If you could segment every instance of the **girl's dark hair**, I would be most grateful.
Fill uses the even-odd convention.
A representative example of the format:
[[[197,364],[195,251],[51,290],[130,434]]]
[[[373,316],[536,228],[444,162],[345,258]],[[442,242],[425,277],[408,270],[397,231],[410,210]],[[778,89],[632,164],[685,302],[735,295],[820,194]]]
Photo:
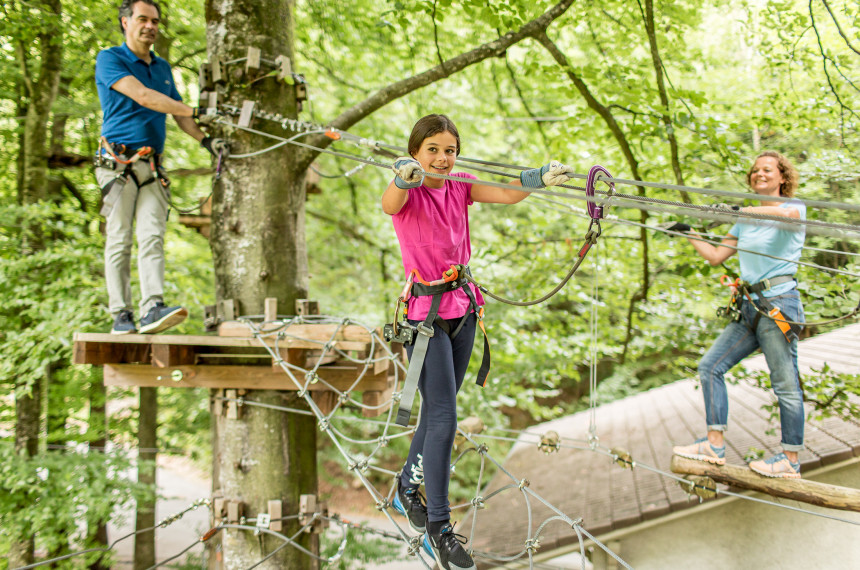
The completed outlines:
[[[118,10],[118,19],[121,33],[124,35],[125,31],[122,24],[122,17],[130,18],[133,13],[133,5],[139,2],[154,6],[158,13],[160,19],[161,16],[159,4],[154,0],[123,0]]]
[[[756,159],[763,157],[768,157],[775,158],[778,163],[778,168],[782,176],[783,180],[780,186],[780,195],[789,198],[794,197],[798,186],[799,175],[796,169],[787,157],[776,151],[763,151]],[[750,185],[753,170],[755,167],[755,160],[747,175],[747,181]]]
[[[449,132],[456,138],[456,153],[458,157],[460,153],[460,137],[457,128],[452,120],[445,115],[439,114],[432,114],[421,118],[417,121],[412,130],[408,143],[408,152],[410,156],[414,156],[419,150],[423,141],[427,138],[443,132]]]

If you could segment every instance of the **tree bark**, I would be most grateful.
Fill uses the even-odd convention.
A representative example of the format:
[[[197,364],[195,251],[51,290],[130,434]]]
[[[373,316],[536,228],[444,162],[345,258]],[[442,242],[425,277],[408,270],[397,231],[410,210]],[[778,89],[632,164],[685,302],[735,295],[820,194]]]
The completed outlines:
[[[233,159],[213,191],[211,246],[215,268],[217,300],[232,299],[240,314],[261,314],[266,297],[276,297],[279,306],[291,312],[296,300],[308,296],[307,246],[305,240],[305,172],[319,152],[286,146],[250,159]],[[300,494],[317,494],[316,419],[245,405],[239,419],[216,418],[219,491],[226,500],[241,500],[247,517],[267,510],[267,500],[282,499],[284,514],[298,513]],[[224,62],[246,57],[249,45],[260,49],[264,59],[273,60],[281,54],[295,61],[293,26],[294,0],[277,0],[263,6],[251,0],[206,0],[208,54]],[[519,30],[450,59],[418,75],[387,85],[327,124],[344,130],[392,101],[490,57],[502,55],[508,47],[544,29],[575,1],[564,0]],[[298,109],[294,87],[276,79],[245,76],[242,64],[227,67],[228,82],[219,89],[219,101],[241,108],[244,100],[254,100],[259,108],[295,120]],[[226,530],[222,534],[224,568],[247,568],[260,559],[259,539],[249,532]],[[266,563],[268,568],[315,568],[318,563],[296,549],[286,547]],[[246,397],[258,402],[305,406],[295,393],[256,391]],[[234,155],[261,147],[258,136],[234,129],[230,134]],[[280,126],[257,120],[253,128],[283,136]],[[316,535],[304,534],[297,538],[304,547],[317,550]],[[332,142],[327,137],[308,137],[308,144],[324,148]],[[284,534],[290,535],[299,528],[293,521],[286,521]],[[264,553],[279,545],[264,538]]]
[[[38,35],[39,57],[38,76],[31,75],[30,47],[18,41],[16,46],[24,103],[19,103],[19,109],[26,109],[17,162],[20,168],[17,191],[18,203],[24,205],[34,204],[46,197],[48,123],[51,107],[56,97],[62,60],[62,30],[55,24],[60,22],[61,10],[60,0],[45,0],[32,2],[29,7],[35,7],[45,13],[44,26]],[[42,394],[42,380],[25,384],[15,381],[16,407],[15,447],[19,453],[32,457],[38,453],[39,447]],[[12,537],[8,558],[10,567],[24,566],[34,562],[34,538],[30,537]],[[25,249],[37,248],[44,241],[36,227],[33,240]]]
[[[279,307],[293,309],[296,300],[308,296],[308,274],[305,235],[305,169],[297,168],[295,151],[288,146],[250,159],[233,159],[213,192],[212,246],[218,299],[233,299],[240,314],[261,314],[266,297],[276,297]],[[242,502],[247,517],[266,512],[268,500],[283,500],[283,514],[298,513],[301,494],[317,494],[316,431],[315,418],[245,405],[239,419],[216,418],[218,487],[224,499]],[[282,54],[294,62],[293,0],[281,0],[263,5],[251,0],[208,0],[206,6],[209,58],[219,57],[223,61],[245,57],[249,46],[260,48],[263,58],[271,60]],[[243,100],[255,100],[259,108],[291,118],[297,118],[297,102],[294,87],[270,77],[253,83],[242,75],[243,66],[228,67],[229,81],[218,97],[224,102],[241,107]],[[246,569],[261,559],[260,542],[253,532],[227,529],[221,533],[223,561],[225,569]],[[261,568],[315,569],[315,560],[294,548],[283,548]],[[255,401],[281,405],[304,406],[302,399],[274,391],[256,391],[247,396]],[[259,148],[258,136],[238,131],[231,132],[234,153]],[[313,552],[318,552],[316,535],[302,534],[296,541]],[[280,540],[263,534],[263,556],[281,544]],[[291,536],[300,528],[295,521],[285,521],[284,533]],[[253,127],[265,131],[273,126],[259,121]]]
[[[717,482],[761,492],[776,497],[780,497],[829,508],[860,512],[860,490],[800,479],[767,478],[756,473],[747,468],[733,465],[719,466],[673,455],[670,469],[675,473],[710,477]]]
[[[661,115],[670,149],[671,162],[676,184],[681,185],[685,184],[679,158],[678,145],[675,135],[673,122],[670,115],[670,103],[665,85],[664,76],[665,71],[658,49],[654,17],[653,0],[645,0],[645,8],[644,21],[648,38],[654,71],[662,108]],[[680,191],[682,199],[685,203],[690,203],[691,199],[686,191]]]
[[[157,414],[158,410],[157,393],[158,388],[144,387],[139,387],[138,453],[137,478],[139,483],[146,485],[151,492],[140,498],[137,503],[135,523],[135,530],[138,531],[155,526],[156,485],[157,435]],[[155,546],[155,532],[143,532],[135,536],[134,561],[134,570],[144,570],[151,567],[155,564],[156,553]]]
[[[107,452],[106,447],[107,439],[106,390],[103,380],[103,369],[99,366],[92,366],[90,372],[90,382],[89,397],[90,407],[88,423],[90,453],[101,453],[103,458]],[[88,536],[96,543],[95,547],[108,547],[107,521],[88,519]],[[102,561],[107,557],[102,556],[88,566],[89,570],[109,570],[109,566]]]

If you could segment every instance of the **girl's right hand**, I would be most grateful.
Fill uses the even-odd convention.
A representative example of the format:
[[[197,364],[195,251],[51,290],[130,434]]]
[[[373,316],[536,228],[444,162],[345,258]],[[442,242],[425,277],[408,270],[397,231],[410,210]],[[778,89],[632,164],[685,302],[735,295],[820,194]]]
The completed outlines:
[[[398,188],[405,189],[414,188],[419,186],[423,183],[424,177],[424,173],[419,162],[411,157],[400,157],[396,159],[392,168],[396,175],[395,180],[395,184]]]

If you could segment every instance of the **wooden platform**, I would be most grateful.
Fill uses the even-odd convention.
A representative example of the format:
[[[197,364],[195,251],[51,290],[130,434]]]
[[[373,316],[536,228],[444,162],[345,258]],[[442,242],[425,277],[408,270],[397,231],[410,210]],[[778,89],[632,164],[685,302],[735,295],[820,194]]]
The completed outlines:
[[[283,329],[281,338],[270,337],[265,340],[269,348],[276,348],[280,358],[289,365],[294,378],[287,373],[244,323],[226,322],[221,325],[218,335],[117,335],[101,333],[74,333],[74,364],[104,365],[104,383],[108,386],[237,389],[298,390],[305,386],[314,396],[315,401],[333,403],[337,394],[331,390],[361,392],[364,404],[375,406],[389,400],[394,390],[394,361],[389,358],[380,334],[372,333],[362,326],[332,323],[316,324],[295,324]],[[308,370],[316,370],[316,376],[307,377]],[[372,410],[376,416],[388,409]],[[269,329],[282,328],[273,323]],[[368,358],[374,361],[366,365]]]

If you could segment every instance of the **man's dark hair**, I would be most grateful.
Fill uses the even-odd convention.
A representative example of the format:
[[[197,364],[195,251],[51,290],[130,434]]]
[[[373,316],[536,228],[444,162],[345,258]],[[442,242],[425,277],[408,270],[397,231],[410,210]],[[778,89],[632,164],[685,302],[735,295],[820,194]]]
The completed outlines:
[[[123,0],[118,10],[118,19],[121,33],[124,35],[125,31],[122,24],[122,17],[131,18],[134,4],[140,2],[154,6],[158,13],[159,17],[161,17],[159,4],[154,0]]]

